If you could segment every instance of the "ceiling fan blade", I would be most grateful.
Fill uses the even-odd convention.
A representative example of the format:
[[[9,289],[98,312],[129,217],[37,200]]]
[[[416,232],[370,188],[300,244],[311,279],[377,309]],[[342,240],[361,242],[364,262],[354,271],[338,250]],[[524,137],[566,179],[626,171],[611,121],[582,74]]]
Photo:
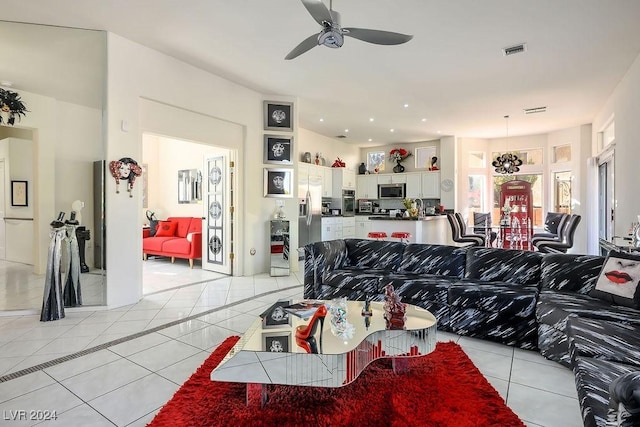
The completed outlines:
[[[409,41],[413,38],[413,35],[407,35],[399,33],[377,30],[357,28],[343,28],[343,35],[352,37],[370,43],[382,45],[395,45],[405,43]]]
[[[313,34],[304,40],[293,49],[285,58],[285,60],[291,60],[304,53],[316,46],[318,46],[318,34]]]
[[[303,4],[308,11],[317,23],[324,26],[324,22],[332,23],[332,17],[329,11],[322,1],[318,0],[301,0]]]

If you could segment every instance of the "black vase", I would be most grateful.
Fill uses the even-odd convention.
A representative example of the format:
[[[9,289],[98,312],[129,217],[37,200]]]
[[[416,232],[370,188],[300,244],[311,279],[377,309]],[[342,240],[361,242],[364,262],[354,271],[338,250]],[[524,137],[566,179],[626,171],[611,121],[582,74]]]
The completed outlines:
[[[396,173],[400,173],[404,172],[405,169],[404,166],[402,166],[400,162],[397,162],[396,166],[393,167],[393,172]]]
[[[358,170],[359,174],[365,174],[366,172],[366,167],[365,163],[361,163],[359,166]]]

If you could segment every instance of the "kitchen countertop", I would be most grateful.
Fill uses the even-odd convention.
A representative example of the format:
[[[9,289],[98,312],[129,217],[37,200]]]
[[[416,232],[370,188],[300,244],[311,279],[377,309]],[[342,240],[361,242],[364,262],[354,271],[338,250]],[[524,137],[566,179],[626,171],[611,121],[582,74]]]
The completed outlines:
[[[426,214],[428,215],[424,215],[424,218],[418,219],[417,217],[413,218],[409,217],[410,218],[404,217],[390,217],[389,215],[383,216],[370,216],[369,219],[372,220],[386,220],[405,221],[409,221],[428,220],[433,218],[442,217],[446,215],[436,214]]]

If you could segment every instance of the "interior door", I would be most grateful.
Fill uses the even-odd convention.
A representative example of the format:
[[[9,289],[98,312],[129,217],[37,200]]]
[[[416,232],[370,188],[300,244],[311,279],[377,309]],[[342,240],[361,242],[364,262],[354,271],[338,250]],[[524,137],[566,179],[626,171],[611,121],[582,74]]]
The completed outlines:
[[[233,201],[234,169],[231,154],[209,157],[205,159],[205,169],[208,175],[205,182],[204,205],[206,209],[205,218],[203,225],[203,251],[202,268],[208,270],[226,274],[233,274],[233,238],[234,212]]]
[[[599,237],[605,240],[609,240],[614,236],[615,218],[615,207],[614,182],[613,178],[614,174],[614,160],[612,152],[610,155],[605,156],[600,159],[598,169],[598,205]]]

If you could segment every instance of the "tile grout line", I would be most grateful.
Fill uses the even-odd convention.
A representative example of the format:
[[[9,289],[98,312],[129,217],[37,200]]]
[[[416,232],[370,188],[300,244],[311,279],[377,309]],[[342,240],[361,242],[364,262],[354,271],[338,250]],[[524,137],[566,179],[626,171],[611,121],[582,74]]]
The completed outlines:
[[[107,348],[122,343],[183,323],[214,312],[220,311],[226,308],[233,307],[257,298],[280,292],[295,289],[304,285],[297,285],[254,295],[235,302],[218,307],[195,315],[180,319],[142,331],[83,350],[36,365],[29,368],[23,369],[0,377],[0,383],[6,382],[57,365]]]

